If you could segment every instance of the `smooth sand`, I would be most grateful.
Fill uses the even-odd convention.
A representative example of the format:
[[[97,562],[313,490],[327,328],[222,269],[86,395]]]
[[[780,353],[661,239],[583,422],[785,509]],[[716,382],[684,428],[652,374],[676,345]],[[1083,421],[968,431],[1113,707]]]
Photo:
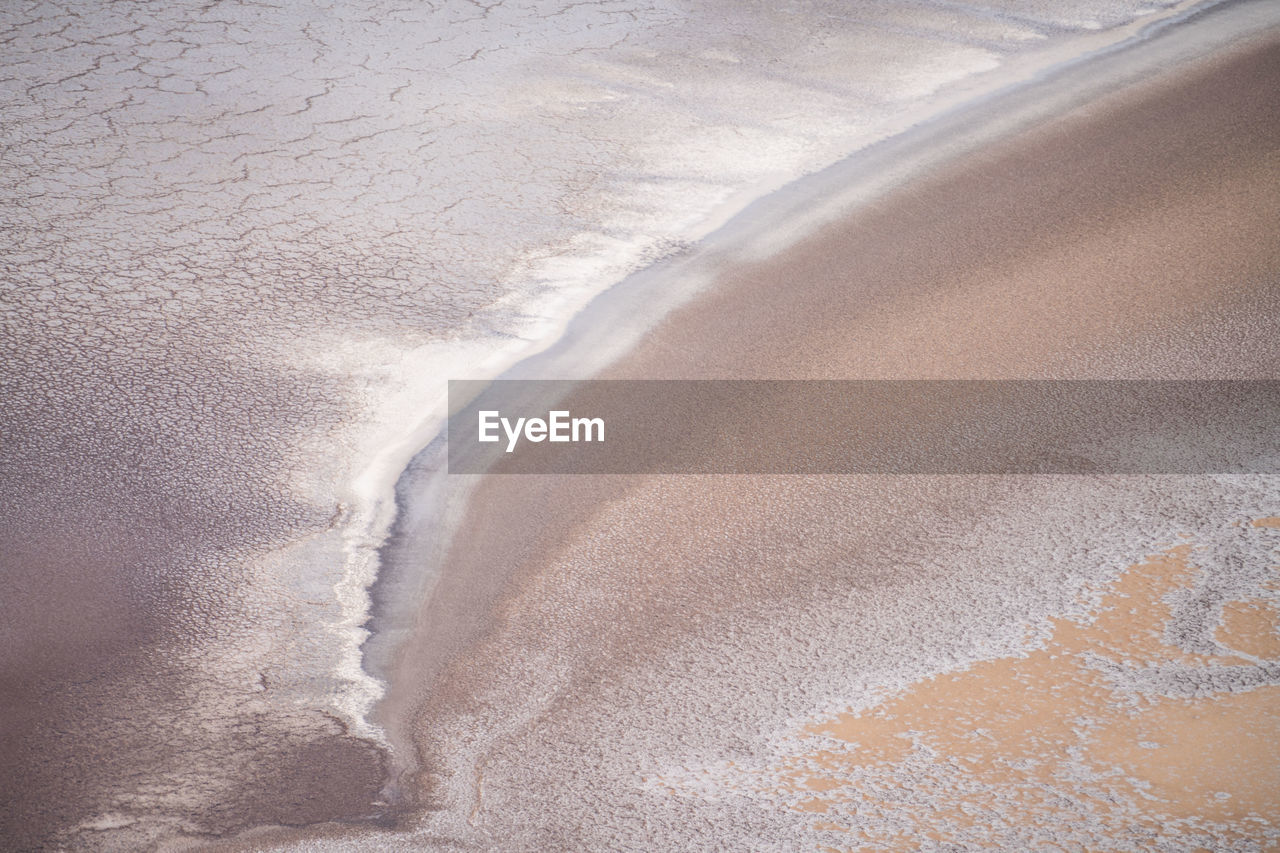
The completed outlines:
[[[485,478],[476,487],[440,581],[398,663],[390,709],[412,708],[422,771],[408,784],[445,838],[519,849],[663,840],[761,838],[766,846],[844,836],[835,848],[918,839],[996,844],[1086,833],[1097,843],[1258,839],[1278,821],[1270,759],[1250,746],[1279,735],[1276,686],[1185,701],[1118,697],[1083,660],[1086,652],[1174,663],[1191,653],[1161,637],[1163,595],[1196,581],[1187,545],[1112,576],[1103,599],[1068,621],[1044,619],[1054,598],[1030,593],[1055,567],[990,563],[1010,599],[1002,612],[981,610],[1001,588],[962,585],[949,553],[980,527],[1008,537],[998,514],[1042,502],[1045,526],[1074,525],[1063,538],[1086,545],[1137,520],[1068,520],[1069,491],[983,478],[772,478],[748,477]],[[917,180],[768,260],[730,267],[711,290],[667,318],[634,351],[603,373],[607,378],[1273,377],[1280,373],[1280,249],[1274,225],[1280,218],[1280,41],[1265,39],[1088,104]],[[1274,602],[1248,596],[1219,604],[1218,640],[1259,660],[1276,654]],[[1097,789],[1100,767],[1060,766],[1064,751],[1081,745],[1081,725],[1115,776],[1101,796],[1134,795],[1123,806],[1053,805],[1066,792]],[[927,682],[928,673],[952,670],[970,638],[1036,634],[1039,646]],[[844,682],[883,702],[822,723],[816,683],[832,698]],[[820,734],[875,752],[829,758],[795,745]],[[1239,522],[1210,499],[1198,511],[1215,526]],[[889,642],[903,650],[900,672],[875,655]],[[885,793],[874,810],[859,809],[867,784]],[[1146,612],[1112,618],[1119,595]],[[791,725],[795,748],[768,740]],[[1038,791],[1053,803],[1009,807]],[[866,766],[894,768],[868,783]]]

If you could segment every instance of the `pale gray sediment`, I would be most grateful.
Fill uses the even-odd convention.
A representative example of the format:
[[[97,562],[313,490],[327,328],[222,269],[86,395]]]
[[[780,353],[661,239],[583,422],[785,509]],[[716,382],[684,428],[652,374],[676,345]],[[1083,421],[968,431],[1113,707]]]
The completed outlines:
[[[597,289],[687,241],[736,198],[824,164],[891,130],[923,102],[1028,51],[1071,51],[1074,38],[1128,25],[1150,9],[1139,3],[929,9],[910,2],[858,18],[833,18],[821,2],[790,12],[737,4],[396,4],[373,0],[332,6],[285,3],[13,3],[0,10],[3,255],[2,324],[5,619],[3,829],[6,846],[128,847],[188,836],[202,840],[250,825],[383,816],[381,750],[363,717],[378,688],[357,665],[365,591],[386,502],[378,487],[355,482],[372,467],[399,471],[393,452],[432,407],[433,383],[510,345],[526,346]]]
[[[26,334],[10,325],[5,341],[3,498],[4,594],[0,599],[4,641],[2,832],[9,850],[43,846],[54,832],[86,822],[129,827],[144,814],[170,816],[145,832],[228,832],[259,823],[369,816],[383,776],[383,759],[372,745],[347,735],[343,722],[321,707],[278,708],[268,697],[294,695],[305,688],[261,661],[262,644],[306,641],[288,606],[256,611],[245,599],[244,584],[286,597],[291,591],[246,567],[267,548],[285,548],[302,533],[330,528],[334,509],[299,500],[287,489],[288,465],[278,448],[338,423],[342,408],[338,394],[297,373],[242,365],[213,329],[169,339],[161,322],[135,315],[129,341],[85,341],[83,327],[38,328]],[[218,676],[201,675],[211,658],[221,658]]]
[[[518,9],[462,3],[405,10],[356,3],[338,12],[256,4],[60,6],[33,2],[5,10],[5,144],[4,428],[6,716],[2,830],[9,847],[120,848],[186,839],[199,843],[255,826],[388,820],[382,749],[351,732],[369,698],[362,674],[349,666],[362,599],[346,600],[346,532],[368,514],[351,482],[366,459],[370,422],[421,416],[408,376],[453,367],[556,321],[546,304],[561,291],[583,294],[687,240],[685,227],[742,189],[787,179],[875,138],[926,94],[1017,57],[1028,42],[1070,53],[1081,32],[1129,25],[1141,6],[973,9],[958,29],[954,10],[903,6],[905,20],[781,16],[761,7],[738,19],[718,6],[646,7],[639,17],[602,5]],[[603,701],[538,728],[539,715],[444,722],[430,740],[462,775],[481,746],[449,738],[503,737],[528,722],[547,761],[521,768],[519,754],[496,752],[483,814],[450,807],[418,837],[357,833],[355,844],[530,846],[620,841],[668,846],[727,827],[781,839],[776,821],[735,800],[711,807],[671,801],[648,828],[634,810],[632,767],[611,764],[595,777],[576,762],[601,747],[580,733],[613,731],[621,754],[682,761],[662,733],[683,724],[692,743],[708,735],[697,721],[760,719],[756,693],[767,683],[811,702],[817,694],[785,683],[798,671],[786,663],[830,617],[800,606],[813,589],[798,566],[778,581],[778,606],[798,627],[780,649],[746,610],[664,647],[706,685],[678,707],[644,698],[667,687],[659,670],[597,670]],[[900,653],[960,660],[973,653],[973,637],[936,630],[966,597],[902,616],[929,628]],[[1202,505],[1151,495],[1153,510],[1116,517],[1157,537],[1193,520]],[[551,655],[533,662],[517,647],[493,658],[536,694],[573,669]],[[436,576],[397,556],[373,597],[417,602]],[[709,575],[663,617],[686,629],[690,603],[713,603],[733,572]],[[479,613],[506,593],[503,573],[458,574]],[[486,621],[440,622],[437,661],[468,646]],[[741,665],[707,669],[720,630],[744,631]],[[599,553],[569,577],[587,609],[600,606]],[[1222,514],[1245,512],[1269,494],[1248,482],[1222,497]],[[371,659],[411,626],[379,614]],[[838,488],[802,500],[815,513],[857,497]],[[585,635],[556,634],[552,610],[536,641],[581,642]],[[402,534],[419,512],[425,529],[440,529],[433,508],[409,507]],[[956,483],[954,497],[992,503],[1001,496]],[[942,584],[958,564],[947,560],[921,575]],[[492,816],[547,818],[513,829]],[[441,670],[422,669],[400,682],[405,689]],[[989,615],[994,634],[1018,607]],[[557,803],[521,801],[521,786]],[[879,570],[858,589],[893,583]],[[755,742],[724,727],[746,755]],[[962,521],[940,528],[969,543]],[[1041,609],[1062,604],[1056,586]],[[905,540],[906,561],[925,559]]]

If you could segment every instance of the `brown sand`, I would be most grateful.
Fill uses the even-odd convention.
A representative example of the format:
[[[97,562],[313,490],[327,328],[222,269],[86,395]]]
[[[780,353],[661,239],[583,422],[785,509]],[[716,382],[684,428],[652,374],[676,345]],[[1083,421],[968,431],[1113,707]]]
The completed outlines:
[[[939,797],[943,807],[929,811],[897,809],[907,827],[891,832],[859,831],[859,841],[881,849],[916,849],[919,838],[945,839],[948,825],[979,830],[983,820],[1024,823],[1071,820],[1083,801],[1119,835],[1139,827],[1154,835],[1167,822],[1204,817],[1234,827],[1247,839],[1251,819],[1280,815],[1280,685],[1242,693],[1181,698],[1127,695],[1095,663],[1099,657],[1124,667],[1139,661],[1179,661],[1199,667],[1252,665],[1239,657],[1190,655],[1163,639],[1171,613],[1164,597],[1195,580],[1191,544],[1174,547],[1129,569],[1114,583],[1088,620],[1057,620],[1051,641],[1024,656],[994,660],[923,682],[869,710],[807,725],[806,734],[825,736],[847,747],[795,757],[771,769],[770,780],[810,793],[794,808],[821,814],[843,802],[894,808],[882,799],[885,789],[927,776],[907,760],[917,757],[941,777],[946,768],[960,767],[971,782],[983,786],[979,793]],[[1275,642],[1278,625],[1273,608],[1268,618],[1235,625],[1220,638],[1240,651]],[[1105,785],[1076,788],[1067,781],[1075,763],[1121,772]],[[1232,601],[1230,608],[1263,604]]]
[[[1271,377],[1280,372],[1280,244],[1274,237],[1280,214],[1280,42],[1271,40],[1128,89],[1018,135],[854,212],[775,258],[733,267],[713,289],[666,320],[605,376],[618,378],[737,377]],[[679,706],[666,733],[636,733],[645,743],[698,742],[736,698],[708,698],[684,642],[724,640],[703,655],[735,668],[743,624],[759,632],[772,612],[779,650],[803,630],[781,613],[821,614],[823,597],[904,584],[891,557],[898,542],[940,530],[958,536],[1018,493],[993,482],[725,478],[520,478],[482,480],[460,528],[442,580],[402,656],[389,710],[416,705],[423,797],[445,813],[458,812],[457,831],[555,847],[600,842],[572,800],[596,794],[608,762],[636,760],[604,737],[618,684],[645,683],[657,693],[630,695],[630,705]],[[1142,612],[1098,609],[1092,621],[1058,620],[1043,648],[919,683],[878,708],[807,728],[857,747],[830,757],[808,754],[786,783],[814,791],[804,809],[822,813],[834,799],[872,796],[862,782],[871,766],[883,791],[905,782],[891,773],[916,756],[914,785],[958,779],[1023,787],[1024,807],[969,802],[942,783],[933,816],[912,813],[897,796],[885,796],[874,846],[904,843],[918,830],[943,838],[968,824],[1071,821],[1070,812],[1035,799],[1069,747],[1116,768],[1115,784],[1080,788],[1080,797],[1101,797],[1096,826],[1131,831],[1129,812],[1109,824],[1107,797],[1126,797],[1154,823],[1169,814],[1231,824],[1217,838],[1245,837],[1277,818],[1274,740],[1280,729],[1276,687],[1202,700],[1155,699],[1122,706],[1102,673],[1082,664],[1083,653],[1212,665],[1162,640],[1162,594],[1188,581],[1192,569],[1186,549],[1173,549],[1125,573],[1106,594]],[[1218,639],[1248,655],[1272,654],[1276,612],[1264,601],[1242,600],[1225,609]],[[925,742],[957,776],[932,776],[917,763]],[[760,691],[789,689],[762,672]],[[647,777],[657,787],[681,788],[683,782]],[[706,831],[690,816],[685,838]],[[816,830],[849,829],[834,819]]]
[[[1276,269],[1280,268],[1277,107],[1264,97],[1280,73],[1280,51],[1272,46],[1192,79],[1166,79],[1087,107],[962,161],[949,171],[860,210],[777,257],[734,271],[731,286],[720,286],[653,332],[637,351],[605,375],[611,378],[996,378],[1275,376],[1280,348],[1274,337]]]

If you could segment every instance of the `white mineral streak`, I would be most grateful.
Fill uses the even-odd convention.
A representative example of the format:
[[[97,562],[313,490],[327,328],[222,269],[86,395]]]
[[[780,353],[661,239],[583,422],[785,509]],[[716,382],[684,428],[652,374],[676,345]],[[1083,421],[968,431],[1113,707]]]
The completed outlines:
[[[492,375],[553,339],[571,314],[627,274],[700,238],[754,198],[905,127],[926,113],[1132,33],[1135,24],[1189,8],[1190,2],[979,3],[517,2],[94,2],[33,0],[0,8],[1,214],[5,278],[0,310],[17,346],[44,334],[56,353],[77,352],[75,382],[93,383],[109,367],[167,364],[215,419],[233,398],[250,433],[286,464],[275,476],[287,497],[308,509],[289,541],[249,532],[198,557],[247,581],[228,621],[175,653],[205,685],[188,699],[208,732],[228,723],[235,702],[331,709],[357,733],[378,738],[365,716],[381,689],[359,666],[370,584],[392,515],[394,478],[439,422],[446,378]],[[236,495],[255,470],[209,470],[209,488]],[[277,381],[298,391],[264,418],[260,396]],[[205,395],[226,371],[258,378],[230,385],[232,398]],[[232,765],[207,793],[235,779]]]

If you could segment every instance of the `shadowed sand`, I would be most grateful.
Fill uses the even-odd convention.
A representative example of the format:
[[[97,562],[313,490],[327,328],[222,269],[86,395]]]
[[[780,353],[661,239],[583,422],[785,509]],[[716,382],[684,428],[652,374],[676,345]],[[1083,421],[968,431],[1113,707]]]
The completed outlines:
[[[415,784],[439,838],[506,849],[717,843],[877,845],[920,836],[961,843],[1211,843],[1264,838],[1277,822],[1269,769],[1239,752],[1232,726],[1262,741],[1277,736],[1275,602],[1264,594],[1220,598],[1181,620],[1185,636],[1161,639],[1163,596],[1195,581],[1189,545],[1122,571],[1184,528],[1229,530],[1218,550],[1248,552],[1250,571],[1266,571],[1261,503],[1280,501],[1272,482],[945,477],[530,477],[481,479],[455,536],[442,578],[397,663],[387,714],[416,707],[412,732],[422,760]],[[1010,137],[866,205],[771,259],[731,266],[709,290],[665,319],[604,378],[1276,377],[1280,367],[1280,178],[1280,43],[1272,37],[1158,76]],[[1202,649],[1215,641],[1247,654],[1254,673],[1196,700],[1152,699],[1136,717],[1116,708],[1102,670],[1081,670],[1080,657],[1095,646],[1118,658],[1219,667]],[[1081,725],[1091,729],[1120,789],[1133,793],[1146,780],[1167,788],[1120,805],[1010,808],[1003,796],[1094,789],[1104,771],[1055,765]],[[820,733],[853,747],[869,741],[898,772],[877,808],[859,810],[865,758],[802,751]],[[945,776],[910,760],[930,738],[968,750]],[[1045,707],[1001,716],[1005,696],[1041,692]],[[1201,577],[1240,584],[1238,559],[1203,565]],[[1199,771],[1231,779],[1176,788],[1170,778]],[[1113,615],[1118,595],[1151,609],[1129,621]],[[971,713],[988,740],[957,730],[952,709]],[[822,723],[841,702],[859,707]],[[1111,597],[1078,603],[1090,588]]]

